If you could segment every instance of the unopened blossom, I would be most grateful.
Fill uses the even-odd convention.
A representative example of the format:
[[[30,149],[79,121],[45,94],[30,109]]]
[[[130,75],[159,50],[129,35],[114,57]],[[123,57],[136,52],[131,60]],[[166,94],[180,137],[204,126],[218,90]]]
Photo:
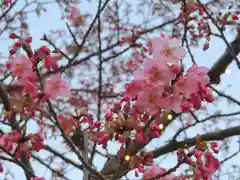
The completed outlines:
[[[23,142],[25,143],[21,143],[19,144],[19,148],[17,150],[16,155],[15,153],[16,157],[20,158],[23,154],[24,155],[29,159],[30,158],[29,147],[28,141]]]
[[[47,69],[51,69],[51,68],[55,70],[57,70],[59,68],[57,62],[59,60],[59,56],[51,56],[50,53],[50,49],[45,46],[41,46],[34,54],[31,58],[32,63],[35,65],[38,61],[39,60],[43,60],[44,64],[44,67]]]
[[[56,74],[52,76],[51,75],[50,79],[46,80],[45,83],[44,90],[46,97],[47,97],[51,99],[55,99],[60,96],[65,97],[69,96],[70,94],[70,90],[69,86],[66,81],[62,80],[60,74]]]
[[[169,84],[170,82],[174,77],[174,76],[170,68],[165,62],[159,61],[156,59],[149,59],[144,63],[143,68],[144,69],[140,72],[135,73],[136,80],[137,79],[145,79],[148,84],[152,86],[161,86]]]
[[[12,0],[3,0],[2,3],[3,5],[8,6],[11,4],[12,4]]]
[[[38,151],[42,149],[44,149],[45,145],[44,147],[44,140],[41,136],[40,134],[35,134],[28,136],[30,137],[31,145],[33,150]]]
[[[203,162],[202,157],[203,156],[195,156],[197,159],[197,166],[195,170],[195,175],[194,180],[198,180],[202,179],[204,180],[204,179],[208,180],[212,179],[213,174],[220,168],[220,164],[219,160],[214,157],[212,153],[208,151],[207,153],[206,151],[204,158],[205,158],[205,162]]]
[[[185,53],[185,51],[183,47],[181,47],[181,41],[178,39],[174,38],[170,38],[166,36],[161,36],[163,37],[156,38],[156,37],[150,40],[149,44],[149,48],[151,49],[153,57],[160,61],[163,61],[169,63],[177,63],[184,57]]]

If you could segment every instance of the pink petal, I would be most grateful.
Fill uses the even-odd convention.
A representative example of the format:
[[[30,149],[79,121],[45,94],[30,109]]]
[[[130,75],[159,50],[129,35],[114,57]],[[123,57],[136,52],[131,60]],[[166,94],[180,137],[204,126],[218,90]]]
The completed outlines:
[[[178,58],[178,60],[182,59],[185,55],[185,49],[181,47],[176,47],[178,48],[174,48],[173,51],[173,56]]]
[[[179,39],[173,38],[169,40],[169,48],[176,48],[181,47],[181,40]]]

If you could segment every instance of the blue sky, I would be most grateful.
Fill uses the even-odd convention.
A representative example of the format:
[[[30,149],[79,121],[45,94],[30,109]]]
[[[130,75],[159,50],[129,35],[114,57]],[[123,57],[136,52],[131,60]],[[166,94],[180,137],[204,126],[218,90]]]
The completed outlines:
[[[52,30],[56,30],[65,27],[65,22],[60,20],[61,15],[60,15],[58,7],[55,5],[51,6],[47,6],[48,12],[42,14],[39,19],[34,13],[28,17],[28,21],[30,28],[31,35],[33,36],[33,47],[37,48],[42,45],[42,41],[38,40],[43,36],[43,32],[47,34]],[[204,65],[208,67],[211,67],[217,59],[221,56],[224,51],[226,47],[223,41],[217,38],[213,37],[211,41],[209,50],[204,52],[198,48],[192,48],[193,53],[195,56],[196,60],[199,65]],[[238,100],[240,100],[239,87],[237,80],[240,76],[239,70],[236,68],[235,63],[232,63],[227,70],[227,73],[221,77],[222,81],[218,88],[225,90],[227,94],[230,94]],[[179,121],[177,121],[169,128],[167,130],[164,136],[160,139],[154,140],[149,147],[149,149],[160,146],[164,145],[166,140],[171,136],[180,125]],[[12,44],[12,41],[7,40],[7,34],[1,37],[0,51],[6,56],[8,52],[8,46]],[[161,165],[166,168],[170,168],[176,160],[176,156],[172,155],[163,161],[161,157],[157,162],[161,162]],[[88,11],[95,14],[97,6],[97,3],[89,4],[84,2],[81,6],[81,11]],[[240,109],[233,106],[229,106],[225,101],[222,101],[220,108],[223,112],[234,112]],[[48,179],[50,173],[46,173],[45,169],[33,162],[33,165],[37,175],[44,175]],[[17,167],[12,165],[8,165],[9,168],[16,173],[17,177],[16,179],[20,179],[23,180],[24,178],[23,172]],[[73,170],[68,173],[68,177],[72,180],[77,180],[81,179],[81,172]],[[65,151],[64,145],[60,144],[56,141],[52,140],[47,143],[53,147],[63,152]],[[201,127],[197,126],[198,127],[193,128],[188,131],[188,137],[195,136]],[[103,158],[99,157],[95,159],[96,165],[98,169],[101,169],[103,162]],[[226,32],[227,38],[230,42],[234,38],[235,34],[231,32]],[[136,23],[141,23],[141,17],[136,16],[132,17],[132,21]],[[184,61],[187,66],[191,66],[191,62],[189,56],[186,56]],[[36,130],[36,126],[33,124],[28,124],[29,131],[33,132]],[[117,150],[117,144],[113,143],[112,142],[110,150],[113,152]],[[221,128],[221,129],[227,127],[226,122],[223,121],[217,125]],[[216,109],[213,105],[208,106],[210,112],[214,113]],[[240,162],[240,156],[236,156],[232,162]],[[213,124],[209,123],[208,130],[214,130],[212,125]],[[232,152],[236,151],[237,146],[233,144],[232,148]],[[22,7],[21,1],[16,8]],[[70,158],[76,160],[76,157],[69,155]],[[219,158],[221,158],[225,155],[221,154],[220,153]],[[44,156],[45,152],[40,154]],[[237,122],[233,122],[233,126]],[[56,168],[57,167],[57,163],[55,163]],[[133,176],[128,176],[132,178],[133,180]],[[136,3],[136,0],[132,1]],[[230,83],[231,87],[228,87]],[[0,180],[2,177],[0,174]],[[200,43],[203,45],[204,42]]]

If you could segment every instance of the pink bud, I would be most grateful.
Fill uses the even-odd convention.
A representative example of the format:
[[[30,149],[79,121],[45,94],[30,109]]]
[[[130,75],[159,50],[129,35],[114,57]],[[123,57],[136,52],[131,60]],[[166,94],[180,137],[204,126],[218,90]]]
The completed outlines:
[[[138,167],[138,171],[141,173],[145,172],[144,171],[144,167],[143,166],[139,166],[141,167]]]
[[[12,55],[16,53],[17,49],[14,48],[10,50],[9,53]]]
[[[181,104],[181,108],[183,112],[187,112],[191,109],[192,105],[188,102],[186,102],[188,101],[184,102]]]
[[[106,116],[106,121],[111,121],[112,119],[112,113],[110,111],[106,113],[105,118]]]
[[[124,136],[120,135],[117,137],[117,140],[120,141],[118,142],[122,144],[126,141],[125,140]]]
[[[94,121],[94,126],[95,128],[99,128],[101,126],[101,122],[97,121],[95,123]]]
[[[4,172],[3,171],[3,167],[1,163],[0,165],[0,173]]]
[[[106,144],[106,142],[107,142],[109,137],[107,136],[109,135],[105,134],[101,137],[100,136],[99,143],[100,144]]]
[[[151,134],[152,137],[155,138],[159,138],[160,137],[160,133],[156,131],[152,131]]]
[[[233,14],[232,17],[233,20],[238,20],[239,19],[237,15],[235,14]]]
[[[171,66],[171,71],[175,74],[177,74],[181,72],[181,65],[179,64],[175,64]]]
[[[15,39],[20,37],[14,33],[12,33],[8,36],[10,37],[8,38]]]
[[[139,177],[139,173],[135,170],[135,176],[138,177]]]
[[[213,95],[210,94],[206,96],[205,99],[207,102],[212,103],[215,99]]]
[[[143,135],[139,133],[137,133],[136,138],[137,141],[139,142],[143,142],[144,140]]]
[[[121,104],[119,103],[115,103],[112,109],[111,108],[112,112],[117,113],[121,110]]]
[[[149,116],[146,114],[145,113],[142,119],[145,123],[146,122],[149,120]]]
[[[207,88],[205,85],[201,84],[199,86],[200,93],[206,94],[208,89]]]
[[[205,43],[203,47],[203,49],[205,52],[208,48],[209,50],[209,43]]]
[[[31,43],[32,41],[32,37],[28,37],[23,40],[27,43]]]

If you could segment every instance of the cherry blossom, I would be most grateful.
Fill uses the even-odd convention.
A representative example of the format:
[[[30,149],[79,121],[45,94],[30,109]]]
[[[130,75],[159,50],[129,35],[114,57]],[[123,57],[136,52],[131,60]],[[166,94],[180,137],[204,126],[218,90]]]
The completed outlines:
[[[186,98],[190,98],[190,97],[192,93],[196,93],[198,88],[199,83],[196,80],[194,76],[188,75],[190,76],[182,76],[179,78],[178,79],[174,86],[176,92],[179,93],[183,93]]]
[[[161,86],[169,84],[169,83],[173,78],[174,76],[171,70],[167,64],[161,61],[159,61],[156,59],[149,59],[144,63],[143,67],[143,71],[136,73],[135,74],[136,79],[145,79],[148,84],[152,86],[157,86],[161,85]]]
[[[197,66],[195,63],[193,66],[188,69],[187,73],[189,76],[193,76],[197,82],[198,81],[200,83],[205,85],[209,83],[209,79],[210,80],[208,75],[207,74],[209,70],[207,67],[203,66]]]
[[[142,88],[143,80],[133,80],[132,82],[125,84],[124,88],[127,90],[124,92],[124,96],[129,98],[130,99],[131,99],[137,95],[142,91]]]
[[[31,61],[25,56],[23,55],[19,55],[21,56],[18,56],[9,61],[7,65],[10,69],[12,73],[13,76],[23,79],[23,80],[30,77],[34,74]]]
[[[181,112],[182,111],[181,108],[181,104],[183,100],[183,96],[180,94],[171,94],[171,95],[164,97],[163,97],[157,101],[157,105],[162,109],[168,109],[172,110],[177,113]]]
[[[44,91],[47,98],[54,99],[55,99],[59,96],[66,97],[70,95],[70,90],[69,86],[66,81],[62,80],[60,74],[55,74],[50,78],[45,81]]]
[[[137,107],[142,108],[145,110],[146,110],[152,115],[159,109],[157,105],[157,100],[161,98],[164,88],[160,86],[157,87],[153,87],[153,88],[146,89],[140,93],[136,102]]]
[[[210,180],[212,176],[220,166],[220,164],[219,160],[215,158],[211,152],[206,152],[204,155],[205,159],[205,163],[201,158],[202,156],[200,155],[196,156],[197,160],[197,165],[198,165],[196,169],[195,170],[195,175],[194,180],[206,180],[204,179]]]
[[[149,44],[150,46],[149,48],[151,49],[153,57],[160,61],[163,61],[169,63],[177,63],[184,57],[185,53],[185,51],[183,47],[181,47],[181,43],[179,39],[174,38],[170,38],[166,36],[162,36],[160,37],[151,39]]]

